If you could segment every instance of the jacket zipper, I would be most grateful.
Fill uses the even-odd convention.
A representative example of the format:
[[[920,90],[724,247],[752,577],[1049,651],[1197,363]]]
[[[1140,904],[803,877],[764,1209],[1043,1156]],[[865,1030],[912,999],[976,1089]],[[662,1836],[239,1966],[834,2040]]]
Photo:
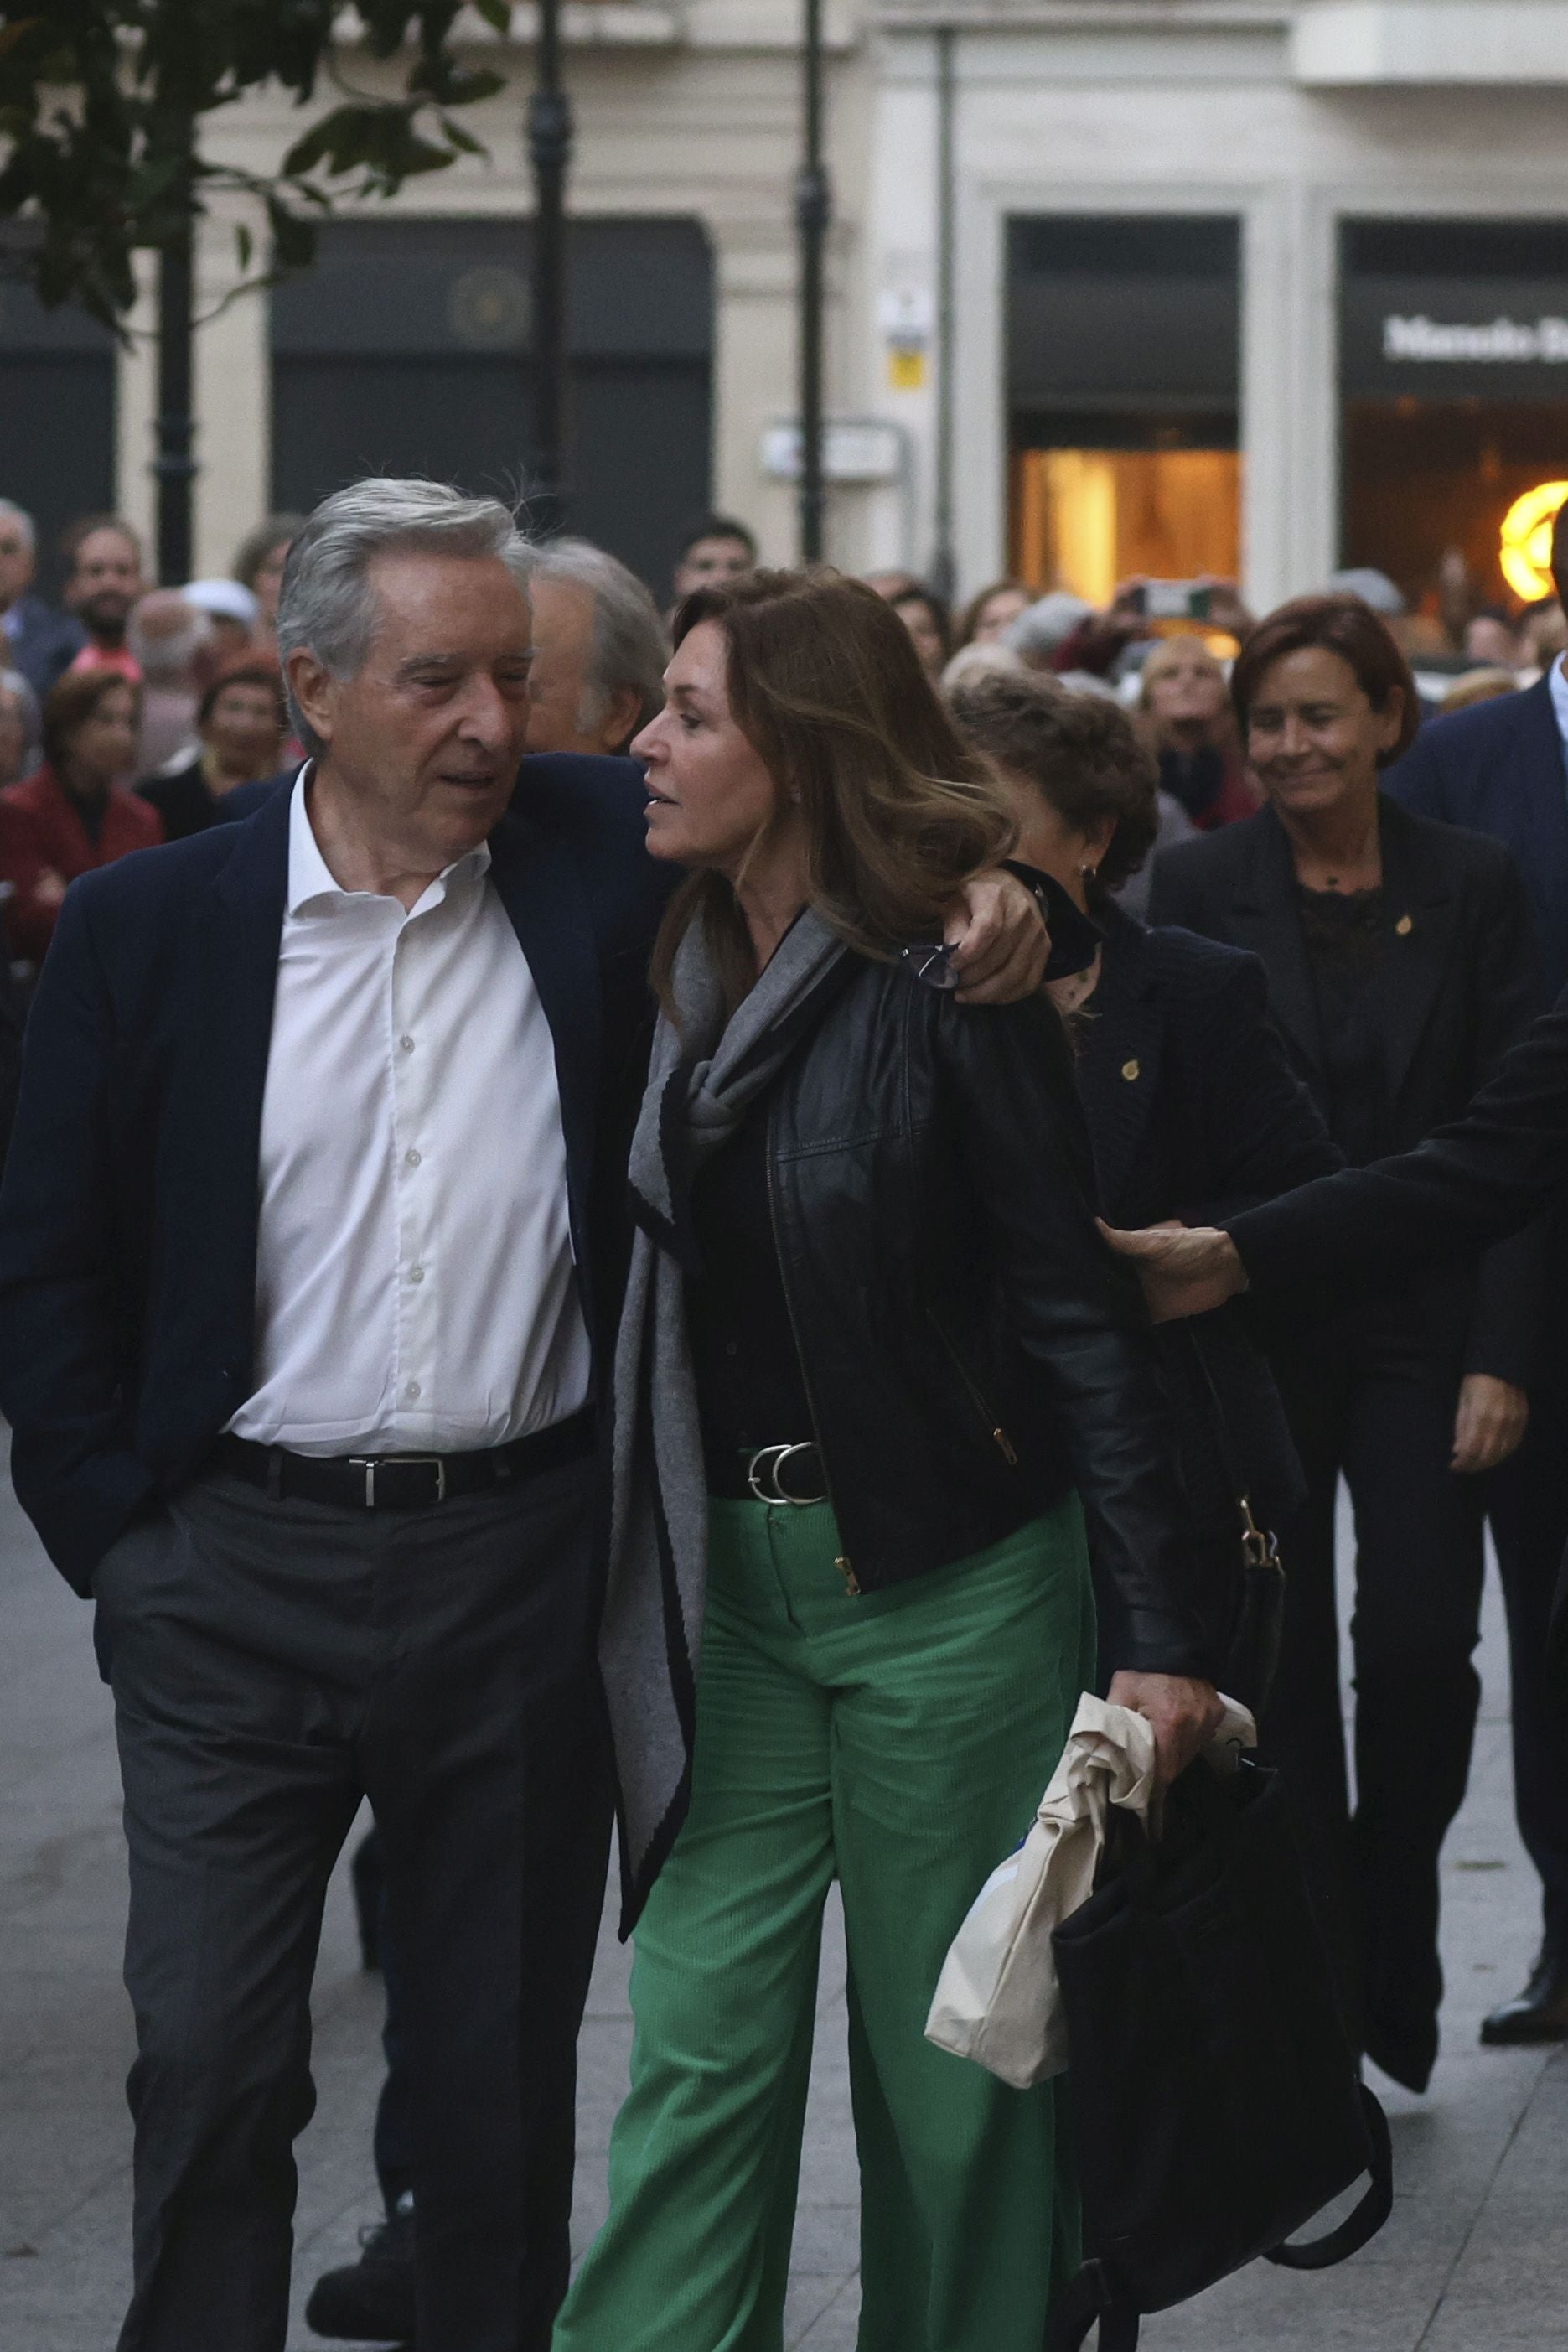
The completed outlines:
[[[819,1454],[829,1505],[833,1511],[836,1526],[841,1526],[829,1476],[827,1453],[821,1443],[820,1424],[806,1358],[800,1343],[800,1331],[779,1240],[776,1187],[776,1163],[774,1148],[777,1104],[769,1105],[767,1139],[767,1177],[769,1219],[779,1272],[811,1424],[812,1437]],[[849,1557],[839,1554],[833,1563],[844,1580],[848,1597],[859,1597],[862,1591]]]
[[[1018,1455],[1006,1430],[998,1421],[988,1402],[934,1310],[927,1305],[927,1317],[947,1353],[989,1433],[1009,1467],[1018,1467]]]

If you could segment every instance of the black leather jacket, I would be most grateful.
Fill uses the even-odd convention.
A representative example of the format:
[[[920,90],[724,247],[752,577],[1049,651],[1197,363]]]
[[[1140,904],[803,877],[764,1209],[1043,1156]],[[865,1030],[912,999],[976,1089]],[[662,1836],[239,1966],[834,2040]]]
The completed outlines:
[[[1168,1460],[1162,1404],[1140,1292],[1094,1229],[1092,1164],[1067,1041],[1052,1007],[1040,999],[1001,1009],[965,1008],[897,968],[855,958],[820,1024],[776,1082],[769,1127],[769,1186],[781,1272],[848,1570],[867,1592],[945,1566],[1001,1539],[1076,1486],[1083,1503],[1101,1604],[1102,1667],[1202,1674],[1210,1667],[1194,1601],[1201,1570]]]

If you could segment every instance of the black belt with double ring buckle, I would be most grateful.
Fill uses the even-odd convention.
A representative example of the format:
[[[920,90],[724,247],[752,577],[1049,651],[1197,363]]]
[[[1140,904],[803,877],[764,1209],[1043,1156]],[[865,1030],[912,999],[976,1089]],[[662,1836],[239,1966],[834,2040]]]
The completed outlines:
[[[819,1447],[811,1442],[768,1445],[752,1453],[746,1467],[747,1484],[754,1497],[766,1504],[805,1507],[827,1500],[826,1483]]]

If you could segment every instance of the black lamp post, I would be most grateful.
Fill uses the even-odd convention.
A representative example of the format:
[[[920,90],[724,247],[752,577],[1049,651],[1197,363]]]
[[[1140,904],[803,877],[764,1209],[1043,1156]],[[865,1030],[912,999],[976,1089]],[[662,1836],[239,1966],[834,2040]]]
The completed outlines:
[[[936,416],[935,481],[935,544],[929,573],[932,587],[950,604],[956,590],[957,564],[955,545],[955,454],[956,185],[954,121],[956,103],[955,27],[946,25],[936,30],[937,162]]]
[[[160,250],[158,285],[156,454],[152,466],[157,486],[156,514],[157,567],[161,583],[178,586],[190,579],[193,566],[193,484],[196,467],[193,453],[193,279],[192,215],[187,206],[182,231]],[[190,152],[191,133],[186,125],[186,149]]]
[[[539,0],[536,86],[528,103],[526,127],[537,194],[532,278],[532,320],[534,428],[530,494],[536,529],[557,529],[565,519],[567,500],[568,364],[565,195],[573,137],[572,111],[561,79],[560,0]]]
[[[831,216],[831,193],[823,156],[823,68],[821,0],[805,0],[803,61],[803,152],[796,183],[795,211],[800,243],[799,348],[800,436],[799,509],[800,555],[803,564],[821,561],[823,551],[825,496],[823,465],[823,336],[825,247]]]

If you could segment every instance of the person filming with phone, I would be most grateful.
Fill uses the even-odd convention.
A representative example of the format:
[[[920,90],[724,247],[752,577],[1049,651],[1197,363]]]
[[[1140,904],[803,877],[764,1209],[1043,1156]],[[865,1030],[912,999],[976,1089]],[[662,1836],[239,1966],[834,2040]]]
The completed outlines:
[[[1200,635],[1185,633],[1159,641],[1146,657],[1141,672],[1140,708],[1158,761],[1158,788],[1176,801],[1197,831],[1208,832],[1255,814],[1261,801],[1249,773],[1223,668]]]
[[[1049,663],[1059,674],[1080,670],[1109,677],[1129,647],[1160,637],[1158,624],[1178,623],[1186,630],[1217,631],[1242,645],[1256,624],[1234,581],[1206,575],[1178,580],[1138,576],[1122,582],[1103,612],[1089,611],[1053,647]]]

